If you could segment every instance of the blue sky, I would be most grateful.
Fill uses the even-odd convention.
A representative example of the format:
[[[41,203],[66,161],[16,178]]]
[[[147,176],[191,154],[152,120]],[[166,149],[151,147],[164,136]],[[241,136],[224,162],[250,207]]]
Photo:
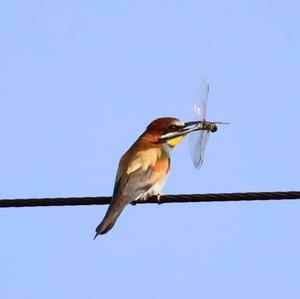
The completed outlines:
[[[0,6],[0,65],[1,99],[0,122],[1,141],[0,154],[0,198],[111,195],[118,160],[152,119],[163,116],[174,116],[186,121],[192,119],[192,103],[200,81],[205,77],[209,79],[211,88],[208,106],[208,119],[230,121],[230,126],[223,127],[210,137],[203,167],[199,171],[193,168],[186,140],[173,149],[172,168],[164,193],[189,193],[299,190],[299,153],[300,69],[299,52],[300,5],[298,1],[155,1],[8,1]],[[275,202],[203,203],[134,206],[126,208],[113,230],[108,234],[93,241],[94,230],[105,213],[105,206],[0,209],[0,230],[2,239],[0,253],[0,297],[4,299],[71,298],[225,298],[264,299],[299,298],[300,246],[299,236],[300,218],[300,202],[293,201]]]

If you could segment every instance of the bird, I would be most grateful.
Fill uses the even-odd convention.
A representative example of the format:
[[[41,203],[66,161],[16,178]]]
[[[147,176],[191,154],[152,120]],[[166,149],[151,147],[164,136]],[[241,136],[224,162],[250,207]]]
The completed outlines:
[[[112,200],[103,219],[96,229],[96,233],[94,239],[99,235],[106,234],[114,225],[116,221],[127,204],[133,203],[137,200],[146,200],[149,196],[157,195],[159,199],[170,170],[170,158],[172,149],[188,134],[193,131],[200,128],[196,126],[200,121],[185,122],[173,117],[163,117],[154,120],[148,125],[146,129],[128,150],[121,158],[119,163],[114,186]]]

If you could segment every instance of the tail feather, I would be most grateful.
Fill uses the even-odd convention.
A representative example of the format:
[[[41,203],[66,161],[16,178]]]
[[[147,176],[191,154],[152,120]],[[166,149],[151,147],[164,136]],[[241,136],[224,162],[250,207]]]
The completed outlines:
[[[115,208],[117,207],[110,206],[107,211],[101,223],[97,226],[96,230],[96,234],[94,238],[95,239],[98,235],[105,234],[113,227],[115,223],[122,211],[123,211],[124,207],[120,208],[121,207]]]

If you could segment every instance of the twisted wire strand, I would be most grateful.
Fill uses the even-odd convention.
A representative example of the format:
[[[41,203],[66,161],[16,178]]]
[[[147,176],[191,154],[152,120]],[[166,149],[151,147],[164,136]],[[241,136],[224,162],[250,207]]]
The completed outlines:
[[[265,192],[221,193],[193,194],[163,195],[158,198],[157,196],[153,196],[144,201],[139,200],[134,203],[136,204],[150,204],[157,203],[161,204],[165,203],[210,202],[245,201],[268,200],[285,200],[300,199],[300,191],[279,191],[275,192]],[[57,206],[67,206],[90,205],[103,205],[110,204],[111,200],[111,197],[95,196],[93,197],[68,197],[46,198],[11,199],[0,199],[0,208],[17,207],[34,207]]]

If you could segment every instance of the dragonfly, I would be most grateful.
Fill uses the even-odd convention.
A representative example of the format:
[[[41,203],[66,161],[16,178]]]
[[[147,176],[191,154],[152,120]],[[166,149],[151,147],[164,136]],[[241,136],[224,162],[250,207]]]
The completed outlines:
[[[209,93],[209,84],[206,78],[200,84],[198,92],[196,96],[193,109],[194,115],[198,121],[190,122],[190,124],[195,124],[199,128],[189,135],[189,146],[192,159],[194,165],[198,170],[202,166],[204,157],[205,150],[209,136],[210,132],[216,132],[218,129],[217,124],[227,124],[229,123],[216,121],[212,122],[210,121],[206,121],[206,111],[207,101]]]

